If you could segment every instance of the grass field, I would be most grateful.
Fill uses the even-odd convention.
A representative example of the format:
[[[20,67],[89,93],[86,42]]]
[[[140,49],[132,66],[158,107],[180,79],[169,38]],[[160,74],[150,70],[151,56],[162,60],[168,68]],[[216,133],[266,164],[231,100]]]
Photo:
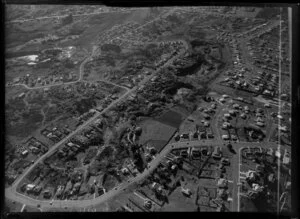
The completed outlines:
[[[152,120],[151,119],[142,122],[138,125],[142,128],[142,134],[139,140],[139,143],[143,145],[143,144],[148,143],[152,144],[159,152],[162,148],[169,140],[172,137],[176,130],[176,128],[162,123],[158,121]]]

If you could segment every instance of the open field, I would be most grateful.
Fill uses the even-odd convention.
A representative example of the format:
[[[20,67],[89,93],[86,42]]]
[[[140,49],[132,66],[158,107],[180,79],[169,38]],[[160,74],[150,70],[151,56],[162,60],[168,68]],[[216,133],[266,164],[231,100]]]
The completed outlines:
[[[174,134],[176,130],[177,129],[173,127],[154,120],[147,120],[138,125],[143,129],[142,134],[139,140],[139,143],[143,145],[146,144],[150,144],[154,146],[159,152],[162,148],[169,140]]]

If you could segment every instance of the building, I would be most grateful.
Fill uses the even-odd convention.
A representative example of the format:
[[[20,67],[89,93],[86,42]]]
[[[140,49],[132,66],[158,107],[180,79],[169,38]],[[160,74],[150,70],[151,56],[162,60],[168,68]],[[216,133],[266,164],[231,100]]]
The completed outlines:
[[[230,110],[228,111],[231,116],[234,116],[235,115],[235,111],[234,110]],[[224,116],[225,116],[225,115],[224,114]]]
[[[252,186],[252,190],[256,192],[262,192],[264,187],[259,185],[260,184],[253,183]]]
[[[51,198],[52,194],[49,190],[45,190],[43,194],[43,197],[48,199]]]
[[[233,104],[233,108],[235,109],[239,109],[239,104]]]
[[[33,191],[35,195],[39,195],[41,193],[42,189],[42,187],[40,186],[36,186]]]
[[[229,140],[229,135],[222,135],[222,139],[225,140]]]
[[[25,95],[25,93],[23,92],[17,96],[19,97],[17,98],[23,98]]]
[[[26,187],[26,191],[32,191],[35,187],[37,185],[31,184],[27,184]]]
[[[222,157],[222,155],[221,148],[218,146],[219,147],[215,147],[212,155],[214,157],[212,158],[217,158],[218,159]]]
[[[193,193],[189,190],[191,189],[186,188],[188,189],[184,189],[182,186],[181,191],[182,193],[187,196],[189,196]]]
[[[224,114],[224,118],[229,119],[231,117],[229,113],[225,113],[227,114]]]
[[[151,185],[151,188],[156,191],[162,191],[162,186],[159,184],[155,182]]]
[[[223,188],[228,186],[228,181],[226,179],[222,178],[220,178],[217,183],[217,185],[219,188]]]
[[[283,157],[283,164],[287,165],[290,164],[290,155],[288,151],[286,149]]]
[[[251,181],[256,180],[257,176],[257,173],[255,171],[249,170],[250,171],[246,172],[246,179],[251,180]]]
[[[21,152],[21,154],[24,158],[25,157],[28,155],[28,150],[25,150]]]
[[[276,182],[275,181],[275,175],[272,173],[268,175],[268,181],[272,183]]]

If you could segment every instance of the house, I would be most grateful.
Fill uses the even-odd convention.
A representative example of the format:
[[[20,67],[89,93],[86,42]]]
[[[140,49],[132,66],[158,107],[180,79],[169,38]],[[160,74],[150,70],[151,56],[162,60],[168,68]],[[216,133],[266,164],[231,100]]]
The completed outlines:
[[[188,139],[189,138],[189,134],[185,133],[184,133],[180,135],[181,138]]]
[[[272,183],[275,181],[275,175],[272,173],[268,175],[268,181]]]
[[[231,116],[234,116],[235,115],[235,111],[234,110],[230,110],[228,111]],[[224,116],[225,116],[225,115],[224,114]]]
[[[263,172],[264,168],[262,167],[264,166],[258,165],[257,164],[255,170],[258,172]]]
[[[286,190],[290,190],[291,188],[291,182],[289,181],[288,180],[285,184],[285,188]]]
[[[187,150],[182,150],[180,153],[181,156],[187,158],[188,157],[188,153]]]
[[[220,159],[222,156],[221,148],[218,146],[216,147],[215,147],[212,155],[214,159],[215,158]]]
[[[194,158],[198,158],[202,155],[201,154],[199,149],[192,148],[191,153],[192,157]]]
[[[222,129],[226,129],[230,127],[230,123],[228,122],[224,122],[222,126]]]
[[[208,130],[207,133],[207,137],[211,139],[212,138],[214,138],[214,136],[212,132],[210,131],[212,130]]]
[[[225,158],[222,158],[221,161],[221,163],[225,165],[229,165],[230,164],[229,159]]]
[[[174,163],[171,167],[171,171],[172,169],[173,171],[177,169],[177,165],[175,164]]]
[[[225,100],[224,98],[220,98],[219,100],[222,104],[223,102],[224,104]]]
[[[267,151],[267,155],[272,156],[274,154],[274,150],[272,148],[268,148]]]
[[[288,151],[286,149],[283,157],[283,164],[290,164],[290,155]]]
[[[282,155],[280,151],[276,150],[275,152],[275,156],[279,159],[280,159]]]
[[[200,136],[201,139],[206,139],[206,132],[200,132],[199,136]]]
[[[27,184],[26,187],[26,191],[32,191],[35,187],[37,185],[31,184]]]
[[[282,120],[283,119],[283,115],[282,117],[279,113],[277,116],[277,118]]]
[[[250,171],[246,172],[246,179],[252,180],[251,181],[256,179],[257,175],[257,173],[255,171],[249,170]]]
[[[227,199],[228,195],[225,189],[221,188],[222,189],[217,189],[217,198],[225,200]]]
[[[23,98],[25,95],[25,93],[23,92],[17,96],[19,97],[17,98]]]
[[[239,116],[243,119],[246,119],[246,115],[247,114],[243,113]]]
[[[33,190],[33,191],[35,195],[39,195],[41,193],[42,189],[42,187],[40,186],[36,186]]]
[[[235,141],[239,140],[238,139],[236,135],[231,135],[231,140]]]
[[[188,189],[184,189],[182,186],[181,191],[182,193],[187,196],[189,196],[193,193],[189,190],[191,189],[186,188]]]
[[[222,135],[222,139],[225,140],[229,140],[229,135]]]
[[[233,104],[233,108],[235,109],[239,109],[239,104]]]
[[[49,190],[45,190],[43,194],[43,197],[48,199],[51,198],[52,194]]]
[[[156,191],[162,191],[162,186],[158,183],[154,182],[151,186],[152,189]]]
[[[263,190],[264,187],[259,185],[260,184],[253,183],[252,186],[253,191],[258,192],[264,191]]]
[[[121,169],[121,172],[125,175],[129,174],[129,170],[125,167]]]
[[[264,123],[262,122],[258,122],[260,121],[256,122],[256,125],[260,127],[264,127]]]
[[[224,119],[227,120],[231,118],[230,114],[229,113],[225,113],[227,114],[224,114]]]
[[[28,150],[25,150],[21,152],[21,154],[24,158],[25,157],[28,155]]]
[[[226,179],[222,178],[221,178],[217,181],[217,185],[219,188],[223,188],[228,186],[228,181]]]
[[[287,126],[281,126],[279,125],[278,129],[283,132],[287,132],[288,128],[287,130]]]
[[[210,119],[210,116],[208,114],[204,113],[203,116],[205,119]]]

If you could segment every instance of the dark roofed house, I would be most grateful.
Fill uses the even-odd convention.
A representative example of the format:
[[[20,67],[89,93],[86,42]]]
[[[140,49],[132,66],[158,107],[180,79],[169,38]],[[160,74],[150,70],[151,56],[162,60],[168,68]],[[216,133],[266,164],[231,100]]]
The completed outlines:
[[[51,198],[52,194],[49,190],[45,190],[43,193],[43,197],[48,199]]]

